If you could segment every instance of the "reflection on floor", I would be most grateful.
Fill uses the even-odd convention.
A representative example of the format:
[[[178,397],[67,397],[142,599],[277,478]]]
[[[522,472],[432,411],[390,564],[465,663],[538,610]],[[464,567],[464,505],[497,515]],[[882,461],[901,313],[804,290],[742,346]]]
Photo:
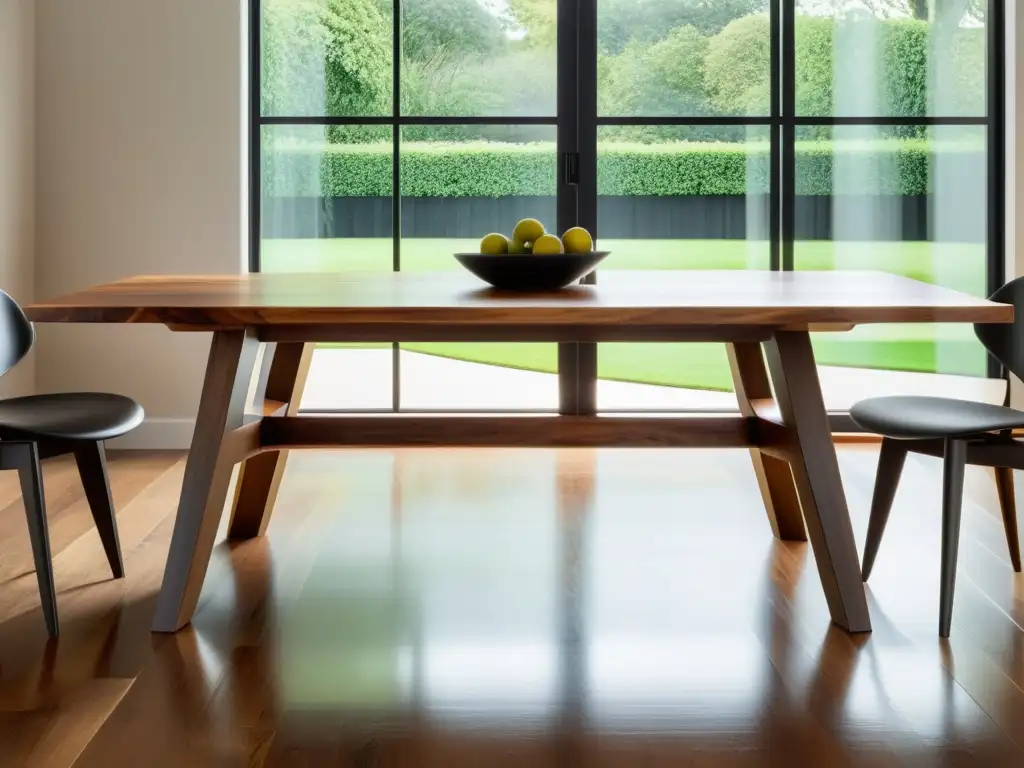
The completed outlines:
[[[194,626],[172,637],[148,633],[183,470],[180,455],[122,454],[110,462],[129,577],[112,583],[71,463],[48,462],[46,480],[64,635],[58,644],[46,644],[15,477],[0,476],[0,766],[483,766],[1018,766],[1024,761],[1024,582],[1010,567],[990,477],[978,469],[969,473],[953,634],[948,644],[937,639],[940,465],[924,457],[910,460],[870,587],[874,634],[852,638],[831,626],[809,547],[772,541],[745,451],[424,450],[293,454],[268,538],[217,546]],[[863,539],[875,460],[873,448],[839,451],[858,541]]]
[[[558,409],[558,384],[556,375],[463,361],[402,350],[400,354],[402,408],[430,410],[463,409]],[[326,349],[316,351],[302,407],[319,411],[346,408],[391,409],[392,353],[389,349]],[[967,398],[1001,404],[1006,387],[1002,381],[959,376],[822,366],[819,370],[828,408],[847,411],[852,404],[865,397],[895,394],[919,394]],[[600,410],[735,410],[736,398],[729,393],[600,380],[597,393]]]

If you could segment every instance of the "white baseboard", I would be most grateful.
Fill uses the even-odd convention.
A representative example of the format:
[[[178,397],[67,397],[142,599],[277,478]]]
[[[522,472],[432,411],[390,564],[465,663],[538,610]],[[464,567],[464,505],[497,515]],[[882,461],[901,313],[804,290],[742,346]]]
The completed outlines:
[[[195,419],[174,419],[146,418],[143,424],[125,436],[108,442],[107,447],[113,450],[188,450],[192,439],[195,423]]]

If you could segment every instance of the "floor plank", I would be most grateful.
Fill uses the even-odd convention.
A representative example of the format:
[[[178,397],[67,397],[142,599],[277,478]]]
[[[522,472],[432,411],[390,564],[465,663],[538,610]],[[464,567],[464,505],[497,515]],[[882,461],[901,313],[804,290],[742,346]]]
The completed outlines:
[[[746,451],[423,450],[308,453],[292,456],[268,537],[229,545],[222,526],[194,625],[174,636],[149,633],[184,465],[181,454],[113,454],[109,463],[128,577],[112,581],[72,463],[59,458],[44,465],[63,633],[58,643],[46,639],[17,485],[0,474],[0,767],[14,766],[531,766],[1016,766],[1024,761],[1024,581],[1010,567],[991,474],[969,471],[953,629],[949,642],[938,639],[940,464],[923,456],[909,459],[868,592],[875,632],[854,638],[831,626],[810,548],[772,540]],[[840,463],[858,542],[863,542],[877,450],[862,446],[840,450]]]

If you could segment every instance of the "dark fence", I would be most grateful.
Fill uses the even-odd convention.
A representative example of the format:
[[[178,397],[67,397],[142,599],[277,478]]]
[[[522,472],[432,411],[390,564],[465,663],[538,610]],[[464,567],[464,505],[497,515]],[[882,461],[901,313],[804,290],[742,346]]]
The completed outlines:
[[[796,199],[796,238],[805,240],[942,241],[985,242],[984,210],[943,212],[940,231],[934,196],[873,196],[801,196]],[[768,235],[768,197],[758,196],[599,197],[599,236],[611,239],[766,239]],[[430,238],[475,238],[492,231],[509,233],[516,220],[533,216],[552,226],[555,220],[555,197],[415,197],[402,200],[402,230],[404,236]],[[392,199],[383,197],[287,198],[268,197],[263,200],[262,229],[264,238],[368,238],[392,236]]]

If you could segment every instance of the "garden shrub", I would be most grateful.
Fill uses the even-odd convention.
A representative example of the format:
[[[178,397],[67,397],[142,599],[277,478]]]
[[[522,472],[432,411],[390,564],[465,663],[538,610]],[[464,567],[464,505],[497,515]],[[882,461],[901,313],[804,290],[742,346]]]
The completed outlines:
[[[668,144],[636,144],[616,142],[603,145],[598,154],[598,185],[600,194],[648,196],[764,194],[768,188],[769,148],[766,142],[752,144],[687,142]],[[945,166],[976,166],[984,147],[967,142],[938,142],[915,139],[870,139],[862,141],[801,141],[797,143],[797,193],[801,195],[859,194],[882,195],[922,195],[930,193],[930,169],[933,158],[940,155]],[[518,144],[413,142],[402,145],[402,194],[418,197],[467,197],[542,196],[555,194],[556,166],[553,143]],[[264,164],[264,187],[269,195],[279,197],[390,196],[392,153],[388,143],[339,145],[291,140],[278,142]],[[857,170],[835,174],[838,165]]]
[[[484,113],[488,105],[487,93],[466,77],[463,67],[464,61],[439,54],[427,61],[403,60],[402,81],[402,109],[405,114],[443,116],[474,115]],[[423,140],[454,141],[473,138],[473,126],[407,126],[402,129],[403,140]]]
[[[476,0],[405,0],[402,4],[402,27],[403,31],[402,52],[404,58],[416,61],[427,61],[440,53],[454,54],[471,52],[491,54],[503,48],[508,42],[503,18],[492,13]],[[394,0],[375,0],[382,15],[390,20]]]
[[[799,17],[795,24],[796,99],[797,115],[822,115],[829,116],[834,114],[834,90],[836,75],[834,68],[834,33],[836,24],[831,18],[813,18]],[[871,51],[864,51],[857,62],[867,71],[871,71],[868,64],[874,57]],[[865,82],[863,87],[856,90],[862,93],[878,93],[878,83]],[[898,68],[892,75],[897,78],[903,75],[902,68]],[[889,70],[884,65],[880,65],[883,70]],[[763,74],[761,80],[768,79]]]
[[[928,69],[929,27],[928,23],[906,20],[894,20],[882,26],[880,44],[885,55],[878,75],[884,82],[881,92],[885,98],[881,114],[896,116],[922,116],[928,114]],[[898,61],[900,66],[893,66]]]
[[[841,110],[895,116],[983,114],[985,41],[982,28],[944,28],[913,20],[799,17],[796,21],[797,107],[799,114],[830,115],[836,113],[835,41],[841,24],[844,30],[839,58],[855,70],[841,77],[873,79],[875,87],[849,91],[874,94],[877,104],[838,105]],[[263,110],[266,115],[383,115],[391,111],[391,28],[386,0],[263,0]],[[694,26],[676,26],[656,40],[625,42],[616,55],[601,54],[598,61],[600,110],[605,115],[769,114],[770,24],[764,13],[734,20],[710,39]],[[768,145],[755,139],[768,131],[737,126],[604,126],[599,133],[599,188],[606,195],[758,195],[767,189]],[[555,156],[551,126],[420,126],[402,127],[402,187],[408,196],[457,196],[554,195]],[[403,62],[403,112],[416,115],[552,114],[554,92],[536,86],[552,70],[549,51],[507,39],[493,56],[473,50],[469,43],[454,52],[431,41],[426,28],[421,43]],[[860,129],[801,126],[797,133],[797,193],[926,194],[931,150],[975,165],[984,148],[947,141],[928,144],[926,127],[889,126],[882,137],[851,141]],[[334,126],[313,130],[280,126],[263,131],[273,149],[264,163],[264,184],[270,194],[281,196],[387,196],[391,194],[390,127]],[[467,40],[494,36],[497,19],[465,18]],[[864,38],[877,48],[852,54],[859,24],[866,24]],[[928,82],[937,76],[945,85],[938,94],[928,94]],[[928,58],[932,46],[952,55]],[[837,146],[843,147],[839,164],[833,156]],[[454,7],[471,0],[444,0]]]
[[[424,61],[404,60],[402,74],[403,114],[418,116],[538,115],[554,114],[556,109],[556,94],[551,57],[528,48],[488,56],[466,55],[453,57],[442,52]],[[410,141],[445,140],[465,140],[491,138],[481,126],[449,125],[445,126],[407,126],[403,128],[403,138]],[[553,136],[553,128],[547,128],[548,133]],[[539,82],[551,87],[541,87]]]
[[[261,37],[262,69],[262,107],[265,115],[327,115],[334,116],[390,114],[391,66],[391,25],[379,11],[375,0],[264,0],[262,6],[264,18]]]
[[[733,115],[764,115],[769,113],[770,35],[770,22],[767,14],[759,14],[736,20],[709,40],[705,68],[705,87],[717,113]]]
[[[703,35],[715,34],[735,19],[767,11],[769,0],[632,0],[602,0],[598,21],[599,27],[598,44],[602,53],[617,54],[632,43],[651,44],[663,39],[668,31],[687,26],[695,27]]]
[[[675,29],[663,39],[652,45],[632,43],[616,56],[608,57],[605,65],[600,70],[598,85],[599,107],[600,113],[620,116],[699,115],[708,113],[704,85],[704,65],[708,44],[707,39],[694,26],[684,26]]]
[[[846,94],[874,94],[877,104],[858,105],[855,114],[873,114],[896,117],[920,117],[940,111],[947,115],[984,114],[985,30],[965,27],[942,32],[926,21],[865,19],[852,16],[837,22],[831,18],[798,16],[795,25],[796,86],[797,114],[827,116],[836,115],[836,42],[851,48],[840,52],[839,60],[852,71],[846,76],[859,87],[846,89]],[[770,46],[770,24],[767,14],[739,18],[709,40],[705,69],[705,84],[709,98],[720,114],[761,115],[769,114]],[[852,49],[858,43],[857,25],[864,25],[864,45],[873,42],[876,50]],[[936,93],[929,93],[929,81],[936,76],[944,86]],[[851,114],[851,109],[839,103],[843,114]],[[929,98],[939,98],[938,104],[929,105]],[[942,53],[929,55],[933,47]],[[937,35],[950,35],[939,42]]]
[[[981,28],[939,27],[924,21],[863,19],[854,14],[838,21],[831,18],[800,16],[796,19],[797,111],[804,115],[836,115],[836,77],[871,87],[843,88],[838,107],[841,112],[919,117],[927,114],[980,115],[984,111],[985,33]],[[263,0],[263,113],[281,115],[385,115],[391,112],[391,24],[386,0]],[[770,107],[770,22],[766,13],[737,18],[710,38],[693,25],[665,26],[659,37],[628,40],[612,54],[600,53],[598,64],[600,111],[606,115],[767,115]],[[403,61],[403,113],[417,115],[552,114],[555,89],[537,87],[552,71],[551,51],[506,38],[499,19],[436,13],[432,0],[407,7],[422,35],[411,41]],[[729,138],[721,127],[694,126],[648,127],[623,126],[603,129],[601,138],[640,141]],[[409,140],[466,140],[483,136],[458,126],[432,133],[414,128],[402,134]],[[440,22],[458,25],[459,45],[440,45]],[[327,134],[336,143],[353,143],[359,134],[336,125]],[[908,126],[894,132],[907,138],[924,136],[920,127]],[[805,138],[829,138],[828,128],[805,131]],[[842,99],[866,96],[877,103],[842,104]],[[477,47],[473,41],[498,39],[502,45]],[[928,83],[937,79],[945,86],[930,94]],[[864,25],[864,46],[858,47],[858,25]],[[443,0],[454,8],[474,0]],[[836,73],[837,58],[850,73]],[[945,54],[928,56],[933,47]]]

